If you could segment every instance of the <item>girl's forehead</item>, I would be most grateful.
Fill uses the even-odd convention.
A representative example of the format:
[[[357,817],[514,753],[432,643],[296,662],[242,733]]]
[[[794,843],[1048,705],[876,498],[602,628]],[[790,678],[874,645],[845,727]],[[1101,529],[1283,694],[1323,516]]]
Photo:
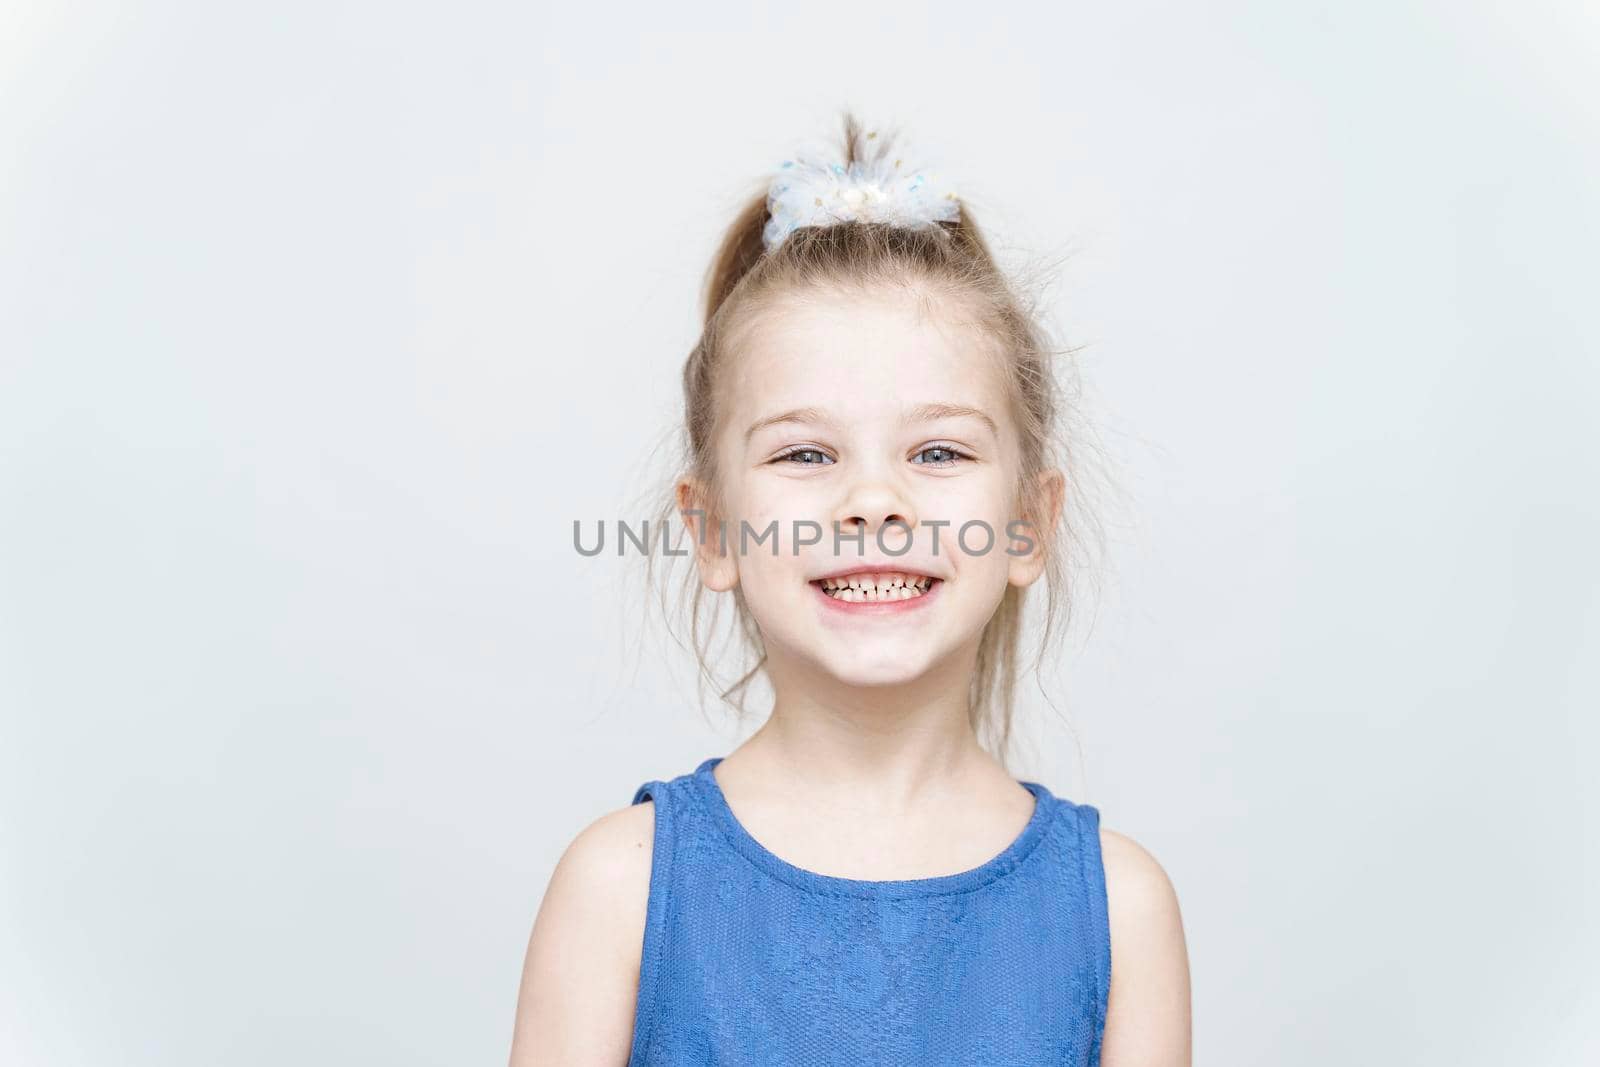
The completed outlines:
[[[961,309],[933,309],[913,294],[890,291],[881,295],[819,294],[781,298],[756,312],[745,328],[733,365],[734,399],[798,393],[833,395],[864,390],[924,391],[936,387],[970,397],[975,393],[995,393],[998,382],[993,339]]]

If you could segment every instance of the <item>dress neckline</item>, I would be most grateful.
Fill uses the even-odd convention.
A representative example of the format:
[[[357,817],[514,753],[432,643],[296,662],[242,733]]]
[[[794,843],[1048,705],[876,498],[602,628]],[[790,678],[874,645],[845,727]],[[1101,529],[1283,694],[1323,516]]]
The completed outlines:
[[[700,763],[692,777],[699,782],[710,809],[731,845],[758,867],[784,882],[819,894],[884,899],[940,895],[967,892],[996,881],[1017,868],[1027,859],[1044,835],[1055,804],[1053,795],[1042,783],[1018,780],[1035,798],[1034,809],[1025,827],[1002,851],[980,865],[960,872],[917,879],[883,880],[862,880],[822,874],[789,863],[758,842],[737,819],[712,771],[723,757],[711,757]]]

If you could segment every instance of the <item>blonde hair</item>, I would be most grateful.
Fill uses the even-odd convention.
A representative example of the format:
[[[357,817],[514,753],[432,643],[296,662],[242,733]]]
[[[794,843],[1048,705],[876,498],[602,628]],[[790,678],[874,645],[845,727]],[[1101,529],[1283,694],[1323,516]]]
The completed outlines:
[[[1051,361],[1072,351],[1053,349],[1035,311],[1002,274],[965,202],[959,220],[916,230],[880,223],[850,222],[794,230],[775,248],[766,251],[761,238],[768,216],[765,181],[724,235],[705,278],[701,334],[681,369],[684,412],[675,485],[686,478],[710,489],[707,511],[723,515],[715,445],[721,429],[728,364],[750,322],[782,295],[799,291],[870,292],[890,287],[917,297],[923,310],[963,306],[975,312],[971,324],[992,340],[1021,454],[1012,493],[1043,555],[1047,607],[1034,672],[1073,614],[1072,564],[1096,549],[1104,537],[1084,491],[1088,470],[1079,447],[1060,432],[1075,416]],[[707,591],[691,564],[676,602],[688,601],[688,638],[702,684],[709,682],[743,719],[746,689],[766,664],[763,641],[739,586],[713,602],[709,627],[702,617]],[[1008,585],[1001,603],[982,632],[968,699],[969,720],[982,744],[1004,764],[1011,745],[1020,644],[1029,589]],[[711,638],[724,599],[732,599],[735,634],[751,663],[731,685],[722,688],[711,669]],[[1059,522],[1047,522],[1037,495],[1038,476],[1056,467],[1068,480]],[[844,116],[844,163],[861,158],[865,137],[878,138],[848,112]],[[655,515],[663,532],[679,528],[679,505],[670,488]],[[670,580],[661,584],[659,601],[675,640],[679,629],[672,617]],[[647,584],[655,585],[654,551],[649,553]]]

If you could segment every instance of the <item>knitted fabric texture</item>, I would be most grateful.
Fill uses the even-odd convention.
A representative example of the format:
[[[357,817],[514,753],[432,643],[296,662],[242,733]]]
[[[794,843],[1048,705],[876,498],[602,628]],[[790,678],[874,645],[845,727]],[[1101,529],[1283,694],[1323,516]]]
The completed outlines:
[[[944,1065],[1097,1067],[1109,990],[1111,957],[1097,808],[1056,797],[1040,783],[1021,782],[1036,798],[1028,825],[1004,851],[979,867],[951,875],[912,880],[868,881],[827,876],[791,865],[763,847],[738,823],[711,772],[720,759],[714,756],[686,775],[640,785],[632,802],[654,801],[655,834],[630,1067],[683,1067],[707,1065]]]

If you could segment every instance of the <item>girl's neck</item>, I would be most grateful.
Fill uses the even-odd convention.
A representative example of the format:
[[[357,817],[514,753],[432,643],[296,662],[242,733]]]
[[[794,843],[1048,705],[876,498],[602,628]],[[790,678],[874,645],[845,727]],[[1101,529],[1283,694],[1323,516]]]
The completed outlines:
[[[725,760],[718,777],[737,780],[747,789],[805,795],[828,807],[837,799],[855,810],[902,811],[925,802],[930,795],[1002,786],[1019,789],[1006,770],[978,742],[968,715],[969,667],[956,660],[903,686],[858,687],[824,683],[769,658],[768,670],[777,695],[771,715],[761,728]]]

